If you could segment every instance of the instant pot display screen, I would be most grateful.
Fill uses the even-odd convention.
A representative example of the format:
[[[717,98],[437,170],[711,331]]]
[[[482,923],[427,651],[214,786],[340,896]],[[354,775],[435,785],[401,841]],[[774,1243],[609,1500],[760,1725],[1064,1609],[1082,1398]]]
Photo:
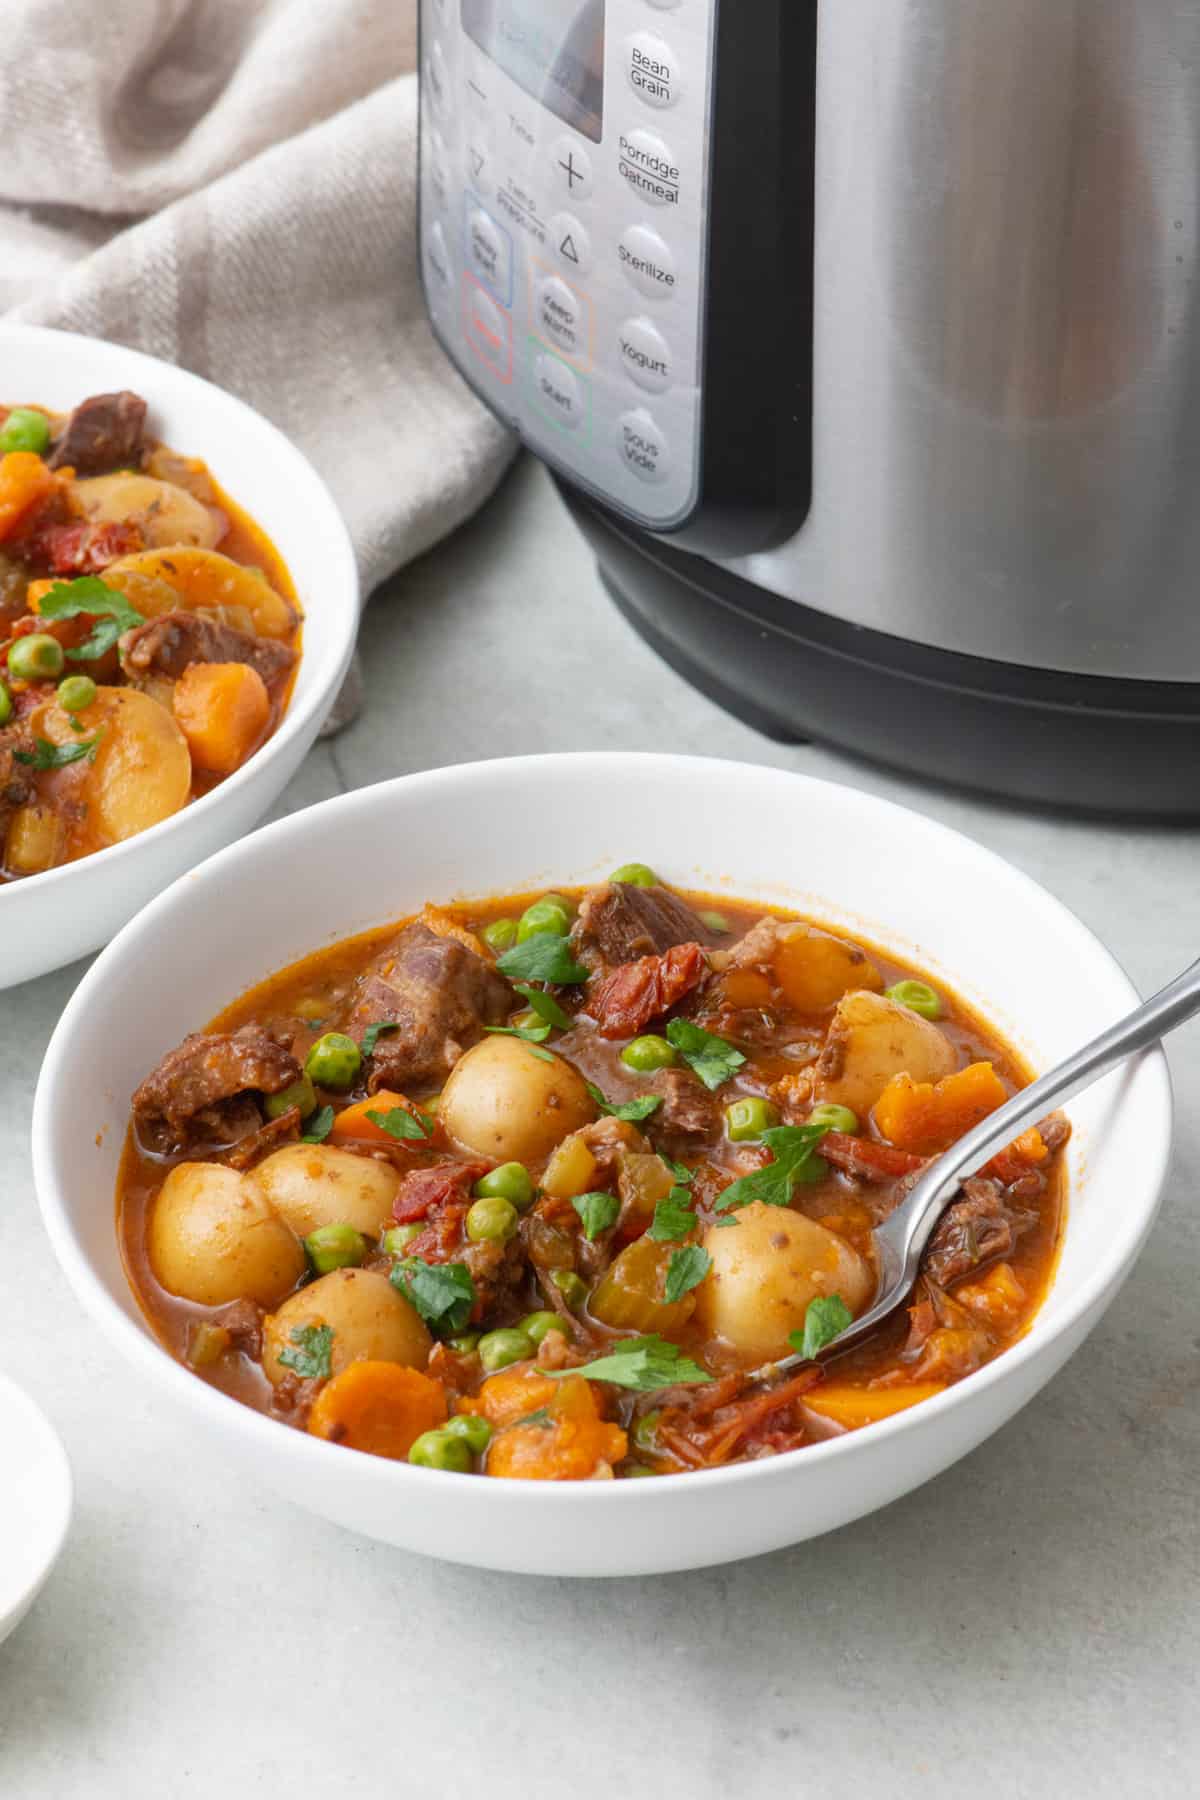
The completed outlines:
[[[562,120],[597,143],[601,139],[603,116],[605,0],[462,0],[462,28],[518,85]]]

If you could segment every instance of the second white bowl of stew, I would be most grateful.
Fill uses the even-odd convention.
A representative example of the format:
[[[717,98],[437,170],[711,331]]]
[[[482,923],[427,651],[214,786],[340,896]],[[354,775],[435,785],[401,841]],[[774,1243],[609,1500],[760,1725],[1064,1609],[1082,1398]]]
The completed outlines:
[[[756,1372],[792,1354],[812,1359],[874,1296],[872,1233],[926,1163],[1031,1078],[1133,1003],[1130,983],[1080,923],[1017,871],[962,837],[872,797],[769,770],[683,759],[603,755],[522,760],[409,777],[285,820],[211,861],[130,925],[86,979],[52,1042],[36,1101],[35,1154],[42,1208],[66,1271],[100,1322],[205,1428],[289,1497],[382,1540],[489,1567],[606,1575],[688,1567],[756,1553],[829,1529],[906,1492],[980,1441],[1045,1382],[1099,1316],[1151,1226],[1169,1148],[1170,1090],[1157,1053],[1028,1131],[969,1182],[935,1234],[910,1304],[860,1348],[761,1381]]]
[[[11,326],[0,331],[0,915],[0,986],[26,979],[97,947],[175,875],[252,825],[284,786],[315,734],[345,672],[357,617],[357,576],[345,527],[325,486],[297,450],[262,417],[216,386],[128,349],[62,333]]]

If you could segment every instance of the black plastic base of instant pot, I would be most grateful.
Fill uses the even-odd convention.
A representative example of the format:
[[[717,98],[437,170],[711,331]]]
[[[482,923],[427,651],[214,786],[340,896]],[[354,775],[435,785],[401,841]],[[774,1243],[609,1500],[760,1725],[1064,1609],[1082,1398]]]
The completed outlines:
[[[622,613],[669,664],[714,701],[775,740],[794,743],[814,739],[935,781],[1042,805],[1125,817],[1189,819],[1200,818],[1200,683],[1125,681],[1030,669],[937,650],[854,626],[768,592],[616,521],[560,484],[565,502],[597,556],[602,579]]]

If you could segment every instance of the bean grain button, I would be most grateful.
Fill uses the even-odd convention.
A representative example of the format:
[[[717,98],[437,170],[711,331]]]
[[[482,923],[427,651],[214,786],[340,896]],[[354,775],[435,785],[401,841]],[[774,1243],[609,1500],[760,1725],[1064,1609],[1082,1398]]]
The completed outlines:
[[[659,109],[665,109],[674,105],[682,93],[682,82],[679,60],[672,48],[660,37],[653,33],[644,31],[634,34],[625,46],[626,66],[629,81],[636,94],[647,104]]]
[[[669,448],[665,435],[647,409],[640,408],[623,414],[618,423],[618,450],[624,463],[639,480],[652,485],[665,481],[669,472]]]
[[[635,318],[626,321],[618,333],[618,345],[626,373],[634,383],[648,392],[661,393],[670,386],[673,378],[671,351],[666,339],[649,319]]]

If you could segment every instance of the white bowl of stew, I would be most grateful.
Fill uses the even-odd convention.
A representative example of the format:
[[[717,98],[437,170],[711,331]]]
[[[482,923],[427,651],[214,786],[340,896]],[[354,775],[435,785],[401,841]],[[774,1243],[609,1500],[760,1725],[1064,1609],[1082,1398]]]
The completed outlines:
[[[185,371],[120,346],[56,331],[8,325],[0,331],[0,798],[0,988],[31,978],[96,949],[179,874],[253,826],[291,778],[317,733],[349,664],[358,615],[357,572],[348,533],[329,491],[303,455],[268,421],[230,393]],[[119,650],[96,632],[124,632]]]
[[[214,857],[145,909],[101,956],[67,1007],[43,1066],[34,1112],[34,1163],[43,1216],[66,1276],[103,1332],[186,1413],[198,1432],[285,1497],[376,1540],[494,1569],[572,1575],[654,1573],[717,1564],[823,1533],[902,1496],[980,1443],[1036,1393],[1086,1337],[1127,1274],[1155,1218],[1172,1135],[1166,1062],[1158,1051],[1098,1085],[1069,1108],[1070,1138],[1031,1184],[1024,1167],[1006,1168],[1001,1194],[1010,1215],[1026,1210],[1009,1239],[970,1226],[940,1272],[952,1307],[899,1326],[873,1369],[834,1364],[782,1411],[741,1431],[743,1392],[732,1379],[761,1357],[758,1320],[702,1309],[713,1268],[762,1208],[719,1200],[786,1153],[802,1165],[810,1107],[843,1104],[817,1145],[825,1172],[811,1170],[782,1197],[781,1220],[816,1216],[864,1253],[879,1191],[873,1162],[898,1154],[879,1129],[877,1090],[836,1084],[865,1078],[859,1045],[827,1053],[839,1008],[883,1005],[902,980],[933,987],[950,1056],[916,1070],[944,1098],[949,1077],[988,1063],[1004,1086],[1025,1081],[1120,1015],[1136,1001],[1128,979],[1099,942],[1054,899],[1011,865],[942,825],[857,791],[765,768],[655,755],[562,755],[450,768],[362,790],[278,823]],[[644,1421],[651,1394],[576,1371],[603,1351],[611,1328],[641,1342],[642,1367],[654,1365],[643,1340],[661,1315],[605,1315],[595,1284],[567,1297],[578,1325],[578,1343],[547,1357],[561,1330],[471,1376],[471,1318],[433,1320],[436,1343],[420,1382],[455,1363],[450,1411],[477,1411],[487,1380],[593,1395],[608,1437],[588,1437],[591,1479],[512,1479],[525,1471],[506,1419],[468,1473],[453,1459],[365,1453],[350,1413],[328,1405],[347,1369],[422,1362],[406,1349],[362,1349],[347,1323],[347,1365],[320,1366],[329,1312],[304,1311],[321,1279],[413,1295],[413,1263],[438,1261],[429,1247],[443,1214],[409,1208],[416,1220],[389,1265],[373,1224],[354,1213],[369,1249],[357,1266],[315,1276],[279,1237],[286,1269],[266,1298],[268,1347],[290,1384],[273,1392],[234,1330],[216,1339],[217,1364],[187,1366],[197,1333],[230,1316],[171,1296],[190,1280],[168,1238],[149,1242],[167,1172],[181,1159],[126,1149],[132,1093],[190,1033],[265,1024],[324,1079],[334,1066],[306,1052],[331,1025],[349,1025],[377,1067],[376,1106],[321,1088],[338,1123],[318,1149],[365,1147],[341,1135],[340,1118],[365,1106],[396,1131],[394,1109],[407,1105],[418,1123],[398,1135],[422,1141],[363,1156],[406,1192],[415,1166],[480,1159],[487,1172],[522,1148],[537,1192],[536,1210],[554,1200],[577,1265],[608,1277],[638,1232],[619,1238],[629,1202],[568,1093],[561,1125],[586,1131],[600,1167],[566,1181],[550,1172],[523,1119],[503,1107],[480,1126],[448,1086],[431,1097],[448,1067],[465,1066],[438,1037],[431,1059],[406,1026],[369,1040],[363,974],[397,967],[386,946],[431,901],[435,965],[448,931],[486,932],[546,891],[612,893],[606,877],[633,858],[643,859],[684,905],[725,915],[702,930],[707,968],[693,995],[671,1000],[650,1022],[630,1015],[602,1042],[594,1026],[605,1006],[622,1007],[624,952],[603,947],[596,980],[622,975],[615,992],[596,999],[596,984],[548,989],[566,1013],[594,1008],[569,1034],[553,1027],[548,1040],[462,1030],[475,1066],[500,1043],[540,1072],[548,1054],[587,1077],[610,1104],[657,1095],[659,1108],[632,1128],[682,1167],[719,1169],[667,1200],[697,1213],[666,1233],[657,1253],[708,1247],[694,1317],[658,1334],[730,1390],[729,1403],[706,1420],[687,1411],[700,1385],[674,1388],[656,1423]],[[754,920],[780,912],[802,979],[814,927],[824,982],[847,946],[862,958],[806,1020],[814,1044],[778,995],[729,985],[739,944]],[[262,1115],[226,1134],[249,1144],[248,1178],[269,1189],[291,1233],[330,1222],[303,1186],[298,1220],[287,1165],[299,1126],[275,1110],[278,1139],[258,1139]],[[676,1061],[683,1098],[717,1109],[706,1140],[663,1136],[667,1072],[632,1070],[622,1058],[635,1034],[693,1045]],[[704,1017],[710,1033],[747,1059],[711,1087],[696,1076],[695,1046],[669,1019]],[[526,1328],[513,1314],[558,1287],[556,1256],[539,1252],[537,1288],[488,1293],[517,1336]],[[599,1209],[598,1238],[583,1249],[593,1204],[578,1193],[618,1193],[621,1226]],[[776,1108],[749,1121],[750,1137],[732,1142],[727,1108],[751,1100]],[[463,1243],[479,1167],[468,1168],[454,1225]],[[598,917],[593,898],[560,942],[589,955],[583,924]],[[910,1095],[894,1087],[883,1113],[896,1140]],[[518,1428],[561,1431],[557,1397]],[[703,1466],[732,1420],[733,1449],[720,1466]],[[482,1293],[498,1265],[463,1253]],[[931,1018],[920,991],[904,1010],[924,1026]],[[296,1073],[257,1071],[265,1094]],[[775,1320],[778,1331],[808,1325],[804,1310]],[[427,926],[400,945],[428,953]],[[226,1163],[211,1145],[182,1159]],[[171,1069],[141,1096],[171,1092]],[[507,1458],[498,1479],[489,1462],[503,1441]],[[124,1182],[122,1221],[115,1216],[119,1176]]]

